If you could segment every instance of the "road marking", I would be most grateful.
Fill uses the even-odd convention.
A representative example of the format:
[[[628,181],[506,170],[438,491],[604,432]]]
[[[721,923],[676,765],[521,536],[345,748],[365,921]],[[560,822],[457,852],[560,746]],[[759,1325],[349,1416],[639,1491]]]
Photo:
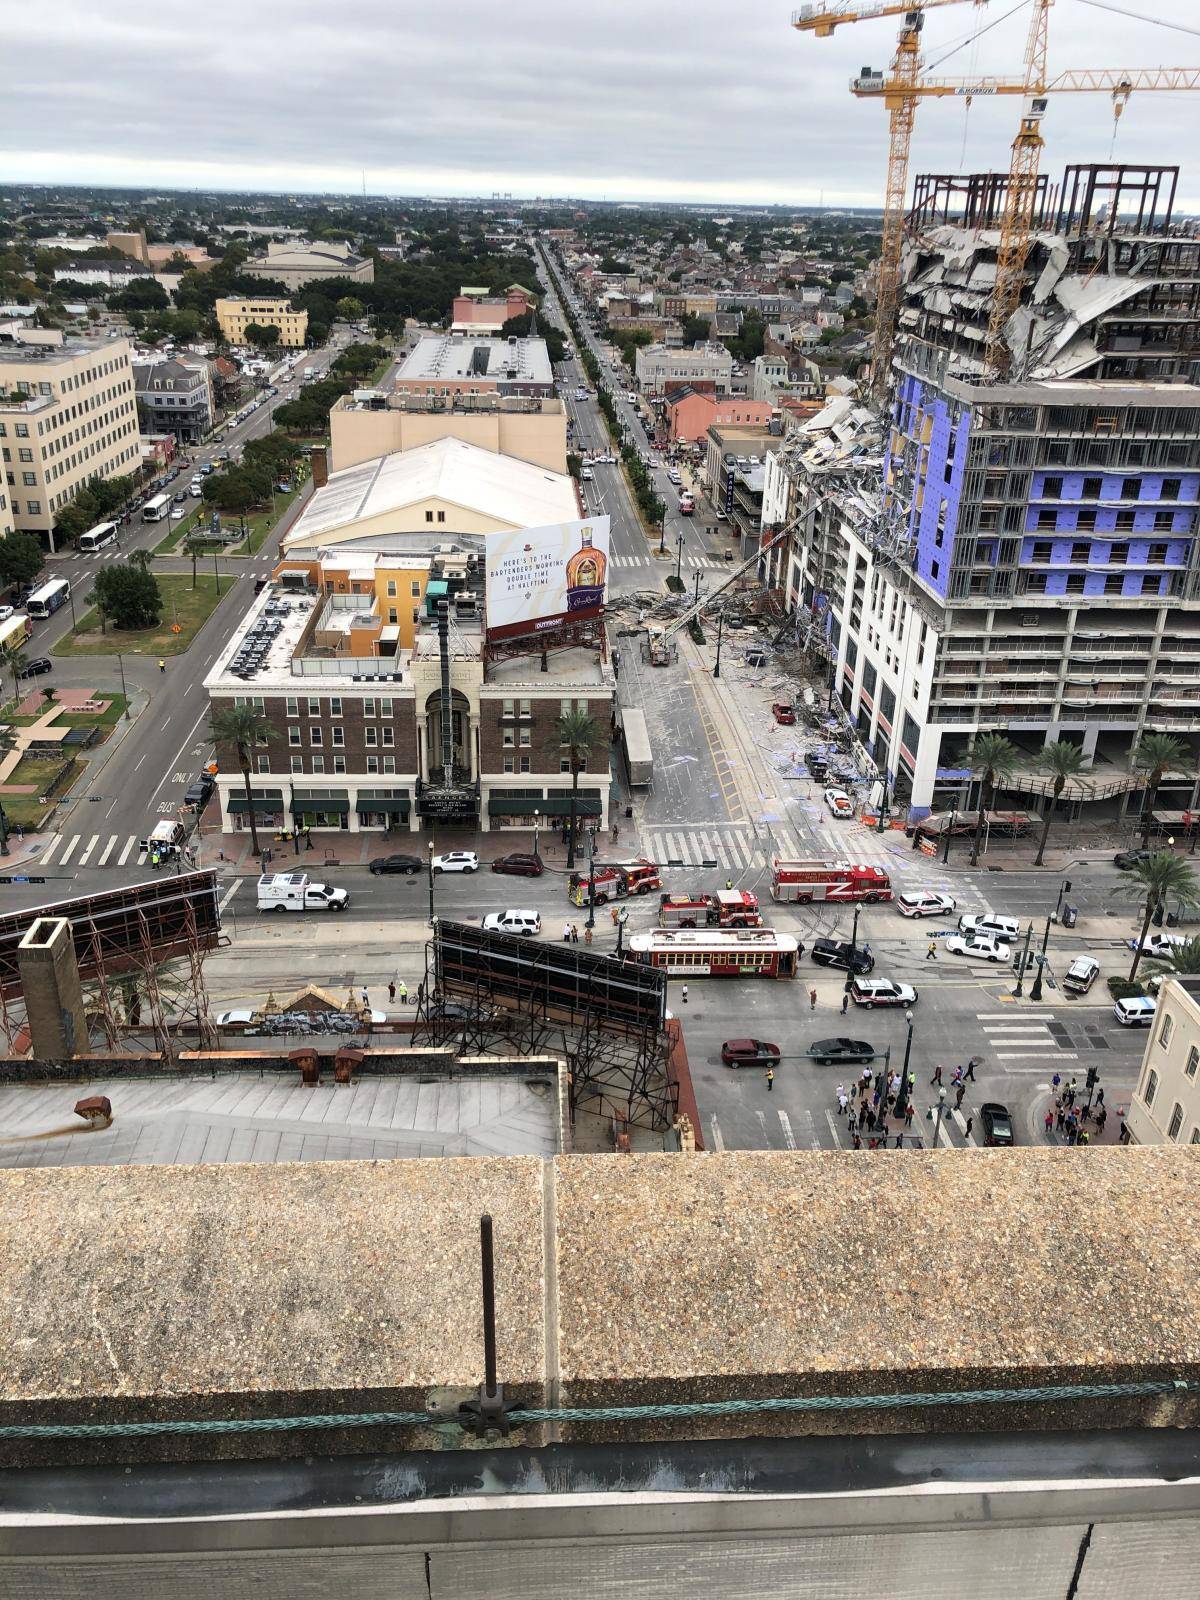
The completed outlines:
[[[714,1149],[719,1152],[725,1151],[725,1142],[715,1115],[710,1118],[711,1133]]]
[[[136,843],[135,839],[131,837],[126,843],[119,858],[118,865],[121,866],[125,865]]]
[[[49,863],[52,857],[63,842],[64,836],[60,834],[51,837],[45,850],[40,857],[40,864],[44,866]]]
[[[80,868],[88,862],[97,844],[99,843],[100,835],[96,834],[90,840],[86,848],[81,855],[77,864]]]
[[[1011,1053],[997,1052],[995,1057],[997,1061],[1039,1059],[1045,1061],[1058,1062],[1064,1060],[1078,1060],[1078,1052],[1058,1051],[1053,1052],[1034,1050],[1026,1050]]]
[[[137,771],[143,763],[146,758],[146,753],[143,754],[135,765],[134,771]]]
[[[58,864],[64,866],[68,863],[76,847],[81,842],[82,836],[77,834],[72,836],[70,841],[63,854],[61,860]]]
[[[1006,1023],[1011,1023],[1013,1019],[1013,1015],[1010,1011],[1003,1013],[979,1013],[975,1014],[976,1020],[981,1022],[996,1021],[1000,1021]]]
[[[796,1143],[789,1116],[784,1110],[780,1109],[778,1113],[786,1146],[792,1150],[796,1150]]]
[[[223,912],[242,885],[243,879],[236,879],[219,901],[219,910]]]
[[[831,1110],[826,1109],[825,1114],[830,1131],[836,1145],[840,1148],[841,1142],[840,1130]]]
[[[102,867],[107,864],[108,859],[119,839],[119,835],[114,835],[110,837],[97,865]]]

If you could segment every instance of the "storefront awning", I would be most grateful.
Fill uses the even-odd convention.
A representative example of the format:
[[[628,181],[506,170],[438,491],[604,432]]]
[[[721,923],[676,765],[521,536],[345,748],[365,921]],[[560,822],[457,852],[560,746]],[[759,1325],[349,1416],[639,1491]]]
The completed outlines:
[[[254,793],[253,798],[253,808],[255,815],[280,811],[284,805],[281,791],[269,791],[265,793]],[[245,793],[230,794],[228,801],[228,809],[230,813],[246,814],[248,807]]]
[[[410,798],[373,798],[360,796],[356,801],[356,813],[360,816],[368,814],[380,814],[392,816],[407,816],[411,808]]]
[[[347,815],[349,811],[349,799],[324,795],[318,796],[310,796],[294,795],[292,809],[294,814],[321,812],[332,815]]]
[[[570,815],[571,807],[570,796],[557,794],[548,798],[514,797],[499,792],[489,796],[488,806],[489,816],[533,816],[536,809],[543,817]],[[599,795],[581,793],[576,800],[576,817],[594,817],[603,814]]]

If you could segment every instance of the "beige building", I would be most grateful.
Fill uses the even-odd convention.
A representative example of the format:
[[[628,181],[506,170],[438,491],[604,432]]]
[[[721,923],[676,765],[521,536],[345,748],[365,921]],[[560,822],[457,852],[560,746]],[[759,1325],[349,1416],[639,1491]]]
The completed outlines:
[[[463,397],[451,406],[428,397],[372,394],[360,400],[349,394],[338,401],[330,413],[331,437],[330,466],[335,472],[389,454],[416,449],[442,438],[462,439],[478,448],[563,474],[567,471],[566,414],[559,399]]]
[[[91,477],[107,478],[136,472],[140,464],[139,427],[129,340],[123,339],[98,340],[62,339],[52,342],[0,344],[0,447],[4,470],[4,486],[14,526],[43,536],[54,550],[53,528],[56,517]]]
[[[15,530],[15,524],[13,520],[12,503],[8,491],[6,478],[0,478],[0,538],[7,538],[9,534]]]
[[[297,290],[310,282],[325,279],[343,279],[363,283],[372,283],[374,278],[374,262],[370,257],[356,256],[346,243],[338,241],[320,241],[312,244],[302,240],[269,241],[266,256],[246,262],[243,271],[247,274],[283,284],[290,290]]]
[[[1200,977],[1164,979],[1159,989],[1156,1012],[1149,1036],[1138,1083],[1130,1102],[1126,1123],[1129,1143],[1144,1144],[1174,1143],[1200,1145]]]
[[[222,337],[232,344],[246,344],[246,328],[251,325],[272,326],[279,329],[281,346],[303,347],[307,338],[308,311],[293,309],[288,301],[276,298],[252,299],[219,298],[215,303],[215,310]]]

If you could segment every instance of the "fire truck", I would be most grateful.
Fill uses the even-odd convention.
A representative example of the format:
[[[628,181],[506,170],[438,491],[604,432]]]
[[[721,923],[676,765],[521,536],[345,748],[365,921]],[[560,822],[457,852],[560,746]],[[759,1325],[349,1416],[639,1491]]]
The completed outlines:
[[[894,897],[889,876],[882,868],[846,863],[833,863],[816,860],[776,858],[773,863],[772,897],[777,901],[807,904],[815,901],[842,902],[864,901],[870,903],[888,901]]]
[[[595,904],[605,904],[609,898],[623,898],[662,889],[658,866],[645,858],[636,858],[632,863],[595,865],[590,874],[573,872],[568,879],[568,897],[574,905],[583,907],[588,904],[590,882],[594,882]]]
[[[757,895],[747,891],[735,890],[707,893],[661,894],[660,899],[659,924],[663,927],[757,927],[763,925]]]

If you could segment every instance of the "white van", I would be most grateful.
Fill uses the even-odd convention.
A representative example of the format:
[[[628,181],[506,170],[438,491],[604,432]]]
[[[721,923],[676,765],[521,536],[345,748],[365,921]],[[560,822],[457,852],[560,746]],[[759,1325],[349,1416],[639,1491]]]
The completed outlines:
[[[1114,1007],[1114,1014],[1118,1022],[1125,1026],[1137,1026],[1148,1027],[1152,1025],[1157,1009],[1155,1000],[1147,996],[1139,996],[1116,1000]]]
[[[959,920],[959,931],[965,934],[981,934],[1010,942],[1014,941],[1019,937],[1021,925],[1019,919],[992,913],[962,915]]]
[[[349,898],[346,890],[321,883],[312,882],[305,872],[262,874],[258,880],[257,908],[261,911],[300,911],[315,910],[342,911],[349,905]]]

